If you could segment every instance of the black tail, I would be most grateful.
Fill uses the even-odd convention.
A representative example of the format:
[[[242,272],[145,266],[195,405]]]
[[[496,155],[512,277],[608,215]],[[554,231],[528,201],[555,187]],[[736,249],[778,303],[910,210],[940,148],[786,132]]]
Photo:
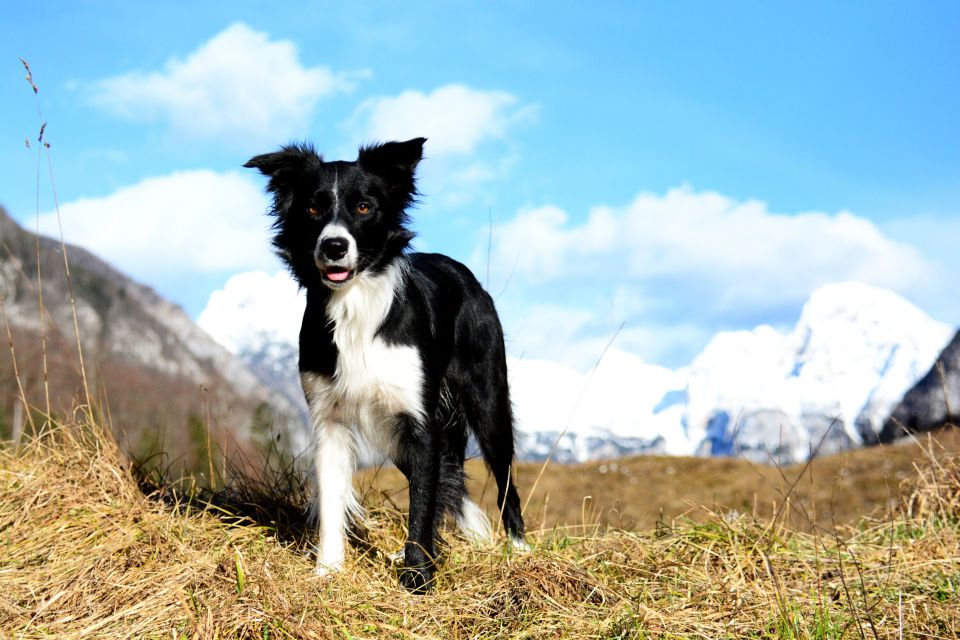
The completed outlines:
[[[480,448],[484,459],[497,482],[497,504],[502,516],[504,528],[515,543],[522,543],[524,539],[524,527],[519,499],[512,471],[514,448],[513,416],[506,377],[505,359],[501,359],[502,365],[497,367],[500,375],[486,377],[482,380],[473,380],[472,393],[463,393],[461,400],[464,414]]]

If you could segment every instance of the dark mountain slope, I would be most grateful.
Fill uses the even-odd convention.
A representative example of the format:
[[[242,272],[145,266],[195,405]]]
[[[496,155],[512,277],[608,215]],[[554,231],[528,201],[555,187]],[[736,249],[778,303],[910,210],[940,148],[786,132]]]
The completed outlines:
[[[960,331],[959,331],[945,348],[930,371],[922,378],[904,396],[884,425],[879,435],[880,442],[891,442],[909,433],[925,432],[937,429],[947,424],[960,424]]]

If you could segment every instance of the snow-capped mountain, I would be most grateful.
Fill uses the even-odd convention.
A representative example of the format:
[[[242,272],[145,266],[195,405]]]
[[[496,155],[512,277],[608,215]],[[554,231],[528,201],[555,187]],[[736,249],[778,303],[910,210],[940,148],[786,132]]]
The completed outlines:
[[[785,334],[771,327],[717,334],[687,368],[674,370],[643,362],[639,357],[611,347],[592,370],[584,373],[555,362],[508,358],[508,366],[518,431],[518,455],[523,458],[574,461],[639,453],[736,455],[759,461],[789,463],[805,459],[819,445],[820,454],[876,441],[874,436],[902,396],[927,371],[953,332],[892,292],[856,283],[823,286],[812,294],[793,330]],[[296,337],[304,302],[286,275],[241,274],[216,293],[198,323],[242,359],[281,394],[302,404],[296,369]]]
[[[738,455],[753,459],[791,462],[805,459],[823,438],[820,454],[860,445],[865,439],[871,443],[899,399],[929,368],[952,334],[950,327],[933,320],[909,302],[889,291],[854,283],[828,285],[812,293],[793,332],[784,335],[769,327],[718,334],[695,360],[688,371],[686,423],[689,440],[697,444],[699,454]]]

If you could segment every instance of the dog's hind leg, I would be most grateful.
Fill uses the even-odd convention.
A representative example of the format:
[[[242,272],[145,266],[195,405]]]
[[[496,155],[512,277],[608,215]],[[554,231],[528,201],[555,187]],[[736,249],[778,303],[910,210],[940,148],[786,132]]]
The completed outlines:
[[[448,381],[441,386],[441,399],[437,414],[437,423],[441,430],[441,459],[439,497],[442,509],[438,509],[438,529],[444,512],[448,512],[455,518],[458,528],[463,536],[477,543],[491,542],[493,538],[490,522],[480,507],[470,499],[467,491],[464,465],[467,442],[467,426],[461,408],[461,402],[458,394],[452,391]]]
[[[497,504],[502,516],[502,522],[514,548],[525,550],[529,548],[524,537],[524,526],[519,498],[512,473],[512,466],[514,454],[513,419],[505,379],[502,385],[486,383],[486,394],[464,394],[462,400],[464,409],[485,460],[497,483]]]
[[[455,519],[459,530],[463,536],[477,543],[488,543],[493,540],[492,529],[490,522],[483,510],[469,498],[464,467],[466,444],[466,427],[459,412],[454,412],[451,420],[446,421],[442,439],[443,449],[441,460],[440,483],[440,500],[444,511],[448,511]],[[438,520],[444,515],[438,510]]]

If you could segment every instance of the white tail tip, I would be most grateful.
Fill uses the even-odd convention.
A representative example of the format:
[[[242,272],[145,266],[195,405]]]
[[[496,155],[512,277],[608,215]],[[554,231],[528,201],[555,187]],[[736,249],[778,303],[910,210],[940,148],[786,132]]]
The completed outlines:
[[[518,536],[510,535],[509,538],[512,550],[515,552],[525,553],[530,552],[531,548],[528,542],[522,536]]]
[[[485,513],[478,505],[468,498],[464,498],[461,511],[458,517],[456,518],[458,527],[462,534],[467,538],[477,543],[489,543],[493,541],[493,533],[491,524]]]

